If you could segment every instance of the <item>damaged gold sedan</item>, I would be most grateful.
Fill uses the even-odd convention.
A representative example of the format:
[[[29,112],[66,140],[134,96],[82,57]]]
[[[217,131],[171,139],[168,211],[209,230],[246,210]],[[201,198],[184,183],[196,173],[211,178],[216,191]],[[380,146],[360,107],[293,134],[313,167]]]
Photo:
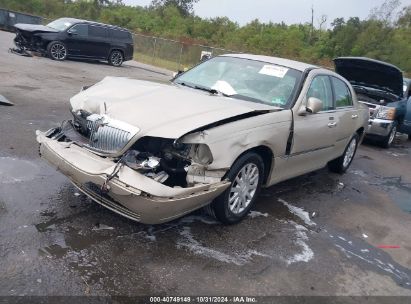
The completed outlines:
[[[245,217],[255,202],[261,188],[327,166],[333,171],[342,173],[347,170],[364,135],[368,120],[368,110],[358,102],[351,85],[342,77],[331,71],[303,63],[279,58],[242,54],[215,57],[174,78],[169,85],[123,78],[107,77],[93,86],[86,88],[70,100],[73,119],[62,123],[60,127],[44,132],[37,131],[37,140],[40,144],[40,154],[63,173],[84,193],[101,205],[130,219],[149,224],[163,223],[205,206],[217,219],[227,224],[236,223]]]

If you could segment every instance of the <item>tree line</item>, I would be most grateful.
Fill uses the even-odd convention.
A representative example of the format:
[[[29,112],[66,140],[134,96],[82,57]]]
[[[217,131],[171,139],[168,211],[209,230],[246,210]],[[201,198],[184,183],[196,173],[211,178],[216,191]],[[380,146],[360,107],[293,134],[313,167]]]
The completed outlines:
[[[148,7],[128,6],[120,0],[0,0],[0,7],[50,18],[55,18],[64,16],[95,20],[124,27],[136,32],[179,40],[186,43],[200,43],[242,52],[247,52],[288,58],[327,66],[331,66],[331,59],[340,56],[363,56],[385,61],[395,64],[407,73],[411,75],[411,5],[402,7],[400,0],[388,0],[382,5],[371,10],[368,18],[361,20],[357,17],[334,19],[326,28],[327,16],[322,16],[315,24],[305,23],[287,25],[283,23],[264,23],[256,19],[242,26],[226,17],[202,18],[194,14],[193,5],[200,0],[154,0]]]

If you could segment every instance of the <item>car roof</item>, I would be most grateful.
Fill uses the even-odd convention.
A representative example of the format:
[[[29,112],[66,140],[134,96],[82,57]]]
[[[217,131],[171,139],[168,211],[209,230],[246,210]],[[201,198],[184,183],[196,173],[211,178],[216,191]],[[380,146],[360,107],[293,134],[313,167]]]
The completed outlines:
[[[252,60],[265,62],[274,64],[291,68],[297,70],[302,71],[302,72],[308,69],[316,68],[320,68],[317,66],[293,60],[276,57],[266,56],[262,55],[244,54],[226,54],[221,56],[229,57],[233,57]]]
[[[116,26],[98,22],[81,19],[65,17],[59,19],[65,19],[66,20],[74,25],[75,24],[87,24],[103,26],[107,27],[112,29],[125,31],[129,32],[130,31],[126,29],[121,27]]]

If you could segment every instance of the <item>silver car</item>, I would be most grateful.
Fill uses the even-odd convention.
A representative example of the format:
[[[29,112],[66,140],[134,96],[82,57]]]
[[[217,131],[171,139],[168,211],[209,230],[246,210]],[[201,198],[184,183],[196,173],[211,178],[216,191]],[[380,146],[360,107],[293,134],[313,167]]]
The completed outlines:
[[[366,130],[369,116],[368,108],[359,103],[349,82],[332,71],[304,63],[273,57],[240,54],[215,57],[174,78],[168,85],[124,78],[107,77],[100,82],[82,91],[70,99],[73,119],[44,133],[36,131],[41,155],[68,177],[74,185],[96,202],[126,217],[147,224],[163,223],[205,206],[223,223],[232,224],[244,218],[255,203],[261,188],[328,166],[332,171],[342,173],[348,169]]]

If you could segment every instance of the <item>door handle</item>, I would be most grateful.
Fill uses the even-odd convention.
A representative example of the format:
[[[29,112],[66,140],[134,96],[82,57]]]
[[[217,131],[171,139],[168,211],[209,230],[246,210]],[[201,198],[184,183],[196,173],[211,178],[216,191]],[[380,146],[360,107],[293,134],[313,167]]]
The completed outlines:
[[[358,115],[356,114],[354,114],[350,117],[353,119],[357,119],[358,117]]]
[[[328,127],[331,128],[336,127],[337,126],[337,122],[330,122],[329,124],[328,122]]]

